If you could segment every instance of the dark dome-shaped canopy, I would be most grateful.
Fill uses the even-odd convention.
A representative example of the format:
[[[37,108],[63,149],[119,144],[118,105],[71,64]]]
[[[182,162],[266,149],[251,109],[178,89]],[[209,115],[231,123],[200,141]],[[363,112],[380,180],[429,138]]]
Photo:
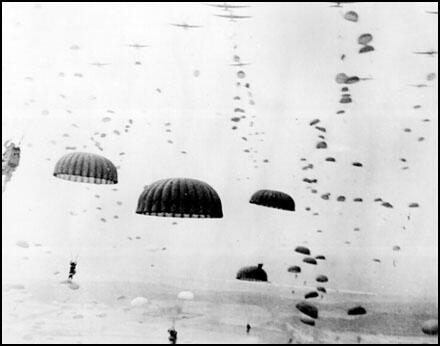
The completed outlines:
[[[53,175],[56,177],[66,180],[77,182],[81,182],[99,184],[117,184],[117,170],[113,163],[105,157],[96,154],[81,152],[72,152],[74,153],[69,153],[61,157],[56,164]]]
[[[301,273],[301,267],[294,265],[296,266],[292,266],[288,268],[288,272],[291,273]]]
[[[267,282],[268,280],[267,273],[262,269],[263,265],[264,264],[258,264],[258,266],[250,266],[241,268],[238,272],[236,276],[236,279],[240,280],[249,281],[258,281]]]
[[[295,252],[297,252],[305,255],[309,255],[311,254],[310,249],[306,248],[308,247],[302,246],[298,246],[295,248]]]
[[[317,265],[317,262],[315,258],[309,257],[305,257],[303,260],[303,262],[310,264]]]
[[[325,275],[319,275],[316,277],[316,281],[322,283],[328,282],[328,277]]]
[[[296,304],[296,308],[303,313],[308,316],[312,318],[317,319],[318,317],[318,308],[315,306],[307,302],[303,301]]]
[[[262,206],[280,209],[292,211],[295,211],[295,203],[293,199],[287,194],[279,191],[271,190],[259,190],[253,194],[250,200],[250,203]]]
[[[183,178],[171,178],[157,181],[145,187],[139,198],[136,213],[148,215],[170,217],[199,218],[222,218],[223,216],[221,201],[216,191],[208,184],[199,180]]]
[[[364,307],[360,306],[358,306],[348,309],[347,314],[350,315],[363,315],[367,313],[366,309]]]

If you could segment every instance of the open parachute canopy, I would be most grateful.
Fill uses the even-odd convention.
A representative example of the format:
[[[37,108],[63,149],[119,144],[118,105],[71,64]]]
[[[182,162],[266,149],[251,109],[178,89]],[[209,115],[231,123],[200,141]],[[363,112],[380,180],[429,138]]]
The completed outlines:
[[[271,190],[259,190],[253,194],[250,200],[251,205],[252,204],[279,209],[291,211],[295,211],[295,203],[293,199],[287,194],[279,191]]]
[[[170,178],[157,181],[145,187],[139,198],[136,213],[146,215],[168,217],[195,218],[222,218],[223,216],[221,200],[217,193],[211,186],[204,182],[195,179],[181,178]]]
[[[117,184],[117,170],[115,166],[111,161],[104,157],[96,154],[81,152],[75,152],[66,154],[59,159],[55,167],[53,175],[58,178],[70,181],[98,184]]]
[[[246,281],[257,281],[266,282],[268,281],[268,277],[266,272],[262,269],[263,265],[264,264],[258,264],[258,266],[250,266],[241,268],[238,272],[236,276],[236,279]]]

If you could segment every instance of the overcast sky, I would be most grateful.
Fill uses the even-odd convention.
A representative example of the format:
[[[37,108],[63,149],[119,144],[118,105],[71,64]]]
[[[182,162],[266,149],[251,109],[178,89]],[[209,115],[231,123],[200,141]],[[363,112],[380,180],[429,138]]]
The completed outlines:
[[[159,280],[182,276],[204,278],[233,279],[239,266],[263,262],[273,282],[287,283],[286,266],[301,263],[293,248],[306,242],[315,254],[325,254],[329,262],[304,274],[327,273],[334,288],[400,294],[437,296],[438,248],[437,190],[438,80],[426,81],[426,75],[438,72],[437,59],[411,52],[437,49],[438,17],[424,12],[437,9],[436,3],[407,3],[357,3],[340,8],[330,8],[328,3],[254,3],[251,8],[237,10],[233,13],[254,17],[233,22],[213,15],[227,13],[201,3],[46,3],[2,3],[2,140],[23,138],[21,164],[3,195],[3,276],[18,275],[14,260],[25,253],[13,245],[19,240],[41,243],[53,253],[51,257],[34,248],[27,250],[45,268],[65,268],[71,252],[81,254],[81,277],[107,280],[148,278],[147,265],[155,262]],[[145,185],[166,177],[188,177],[206,181],[220,194],[225,218],[218,220],[180,220],[135,215],[137,199]],[[68,146],[101,154],[120,166],[118,188],[70,183],[52,177],[53,167]],[[262,188],[282,190],[294,197],[298,212],[291,213],[248,204],[251,193]],[[341,72],[370,79],[349,87],[354,102],[346,107],[339,104],[340,88],[334,77]],[[308,124],[317,117],[327,130],[328,150],[315,150],[319,132]],[[358,35],[371,32],[375,52],[359,55]],[[242,67],[246,75],[238,88],[234,54],[250,65]],[[23,273],[45,278],[46,272],[19,261]],[[236,107],[244,108],[247,118],[237,124],[230,121]],[[302,178],[318,178],[317,194],[311,194]],[[356,24],[342,18],[347,10],[357,10],[360,19]],[[372,202],[377,196],[393,203],[393,210]],[[169,24],[182,22],[202,27],[186,30]],[[89,138],[95,133],[104,151],[100,152]],[[113,268],[103,271],[105,261],[117,260]],[[318,197],[327,191],[333,195],[329,202]],[[324,161],[326,155],[338,158],[334,165]],[[346,203],[335,202],[337,195],[347,195]],[[413,88],[410,84],[428,83],[428,88]],[[134,122],[127,134],[123,131],[130,118]],[[363,169],[351,166],[354,160],[364,163]],[[409,203],[418,202],[421,208],[409,210]],[[314,164],[314,170],[301,170],[308,163]],[[149,47],[138,49],[128,46],[138,43]],[[364,203],[352,203],[354,197],[363,197]],[[399,253],[391,251],[394,244],[403,248]],[[340,108],[347,110],[345,115],[335,115]],[[372,258],[382,258],[382,264],[373,263]],[[257,150],[252,157],[243,149]],[[153,252],[164,245],[168,251]],[[110,65],[95,66],[96,61]]]

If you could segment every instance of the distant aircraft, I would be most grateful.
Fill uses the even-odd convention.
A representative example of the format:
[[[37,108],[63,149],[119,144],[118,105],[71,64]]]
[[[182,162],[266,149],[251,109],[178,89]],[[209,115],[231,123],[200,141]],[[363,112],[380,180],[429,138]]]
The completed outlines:
[[[229,5],[229,4],[225,2],[222,4],[205,4],[212,7],[222,8],[224,11],[228,11],[230,9],[247,8],[251,7],[250,6],[238,5]]]
[[[94,62],[95,63],[91,63],[90,65],[97,66],[97,67],[101,67],[105,66],[110,65],[110,63],[106,63]]]
[[[229,20],[234,21],[236,19],[240,19],[253,18],[250,16],[246,16],[234,15],[231,13],[227,15],[217,15],[217,14],[214,16],[225,18],[231,19]]]
[[[144,45],[135,43],[133,44],[128,44],[128,47],[135,48],[135,49],[139,49],[149,47],[149,45]]]
[[[186,30],[188,29],[195,28],[200,28],[203,26],[194,25],[190,25],[186,23],[180,23],[182,24],[176,23],[171,23],[170,25],[182,28]]]
[[[332,4],[336,4],[331,6],[332,7],[342,7],[342,4],[351,3],[356,3],[354,2],[329,2]]]
[[[411,87],[422,88],[428,87],[428,85],[426,84],[410,84]]]
[[[250,63],[233,63],[235,64],[230,64],[230,66],[233,66],[238,67],[250,65]]]
[[[433,50],[431,50],[429,51],[413,52],[413,54],[423,55],[427,55],[432,56],[438,54],[438,52]]]

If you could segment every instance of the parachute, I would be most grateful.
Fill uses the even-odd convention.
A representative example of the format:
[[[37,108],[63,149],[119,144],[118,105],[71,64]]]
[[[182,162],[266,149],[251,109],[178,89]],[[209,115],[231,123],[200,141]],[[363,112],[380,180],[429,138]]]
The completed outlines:
[[[315,291],[311,291],[311,292],[306,293],[304,297],[306,299],[314,298],[319,297],[319,293]]]
[[[323,293],[327,293],[326,289],[325,288],[325,287],[320,286],[316,288],[317,291]]]
[[[361,35],[358,37],[358,43],[361,45],[368,45],[373,39],[373,35],[370,34],[370,33],[366,33]]]
[[[102,156],[94,154],[82,152],[67,153],[59,159],[55,167],[53,175],[58,178],[70,181],[97,184],[117,184],[117,169],[111,161]]]
[[[250,266],[241,268],[238,272],[236,276],[236,279],[246,281],[254,281],[267,282],[268,280],[267,273],[262,269],[263,265],[264,264],[258,264],[258,266]]]
[[[181,291],[177,296],[178,299],[183,300],[193,300],[194,298],[194,294],[192,292],[188,291]]]
[[[148,304],[148,299],[143,297],[136,297],[131,301],[131,305],[134,307],[139,307]]]
[[[361,54],[371,52],[375,50],[373,46],[367,45],[366,45],[360,49],[359,52]]]
[[[314,259],[321,260],[326,260],[326,257],[323,255],[318,255],[314,257],[316,258]]]
[[[352,22],[356,22],[360,19],[359,18],[358,14],[354,11],[349,11],[344,14],[344,19],[345,19]]]
[[[316,145],[316,148],[319,149],[327,149],[327,143],[324,141],[320,141],[322,142],[318,142]]]
[[[303,259],[303,262],[314,265],[317,265],[317,262],[315,258],[309,257],[307,257]]]
[[[424,333],[428,335],[438,335],[438,320],[436,319],[431,319],[433,320],[428,320],[423,323],[421,327],[421,328],[423,332]]]
[[[285,210],[291,211],[295,211],[295,203],[293,199],[287,194],[279,191],[271,190],[259,190],[253,194],[250,199],[249,203],[267,207]]]
[[[145,187],[139,198],[136,213],[146,215],[166,217],[197,218],[222,218],[223,216],[221,200],[217,193],[211,186],[204,182],[195,179],[181,178],[170,178],[157,181]]]
[[[317,319],[318,317],[318,308],[311,304],[307,302],[303,301],[304,302],[297,303],[295,307],[301,312],[306,315],[314,319]]]
[[[301,268],[298,266],[292,266],[290,267],[289,267],[287,271],[290,273],[294,273],[296,274],[301,273]]]
[[[328,282],[328,277],[325,275],[319,275],[316,277],[316,281],[322,283]]]
[[[364,308],[361,306],[355,306],[357,307],[350,308],[347,312],[348,315],[363,315],[367,313],[365,308]]]
[[[295,252],[296,252],[306,255],[310,255],[311,252],[310,251],[307,247],[301,246],[299,246],[295,248]]]

